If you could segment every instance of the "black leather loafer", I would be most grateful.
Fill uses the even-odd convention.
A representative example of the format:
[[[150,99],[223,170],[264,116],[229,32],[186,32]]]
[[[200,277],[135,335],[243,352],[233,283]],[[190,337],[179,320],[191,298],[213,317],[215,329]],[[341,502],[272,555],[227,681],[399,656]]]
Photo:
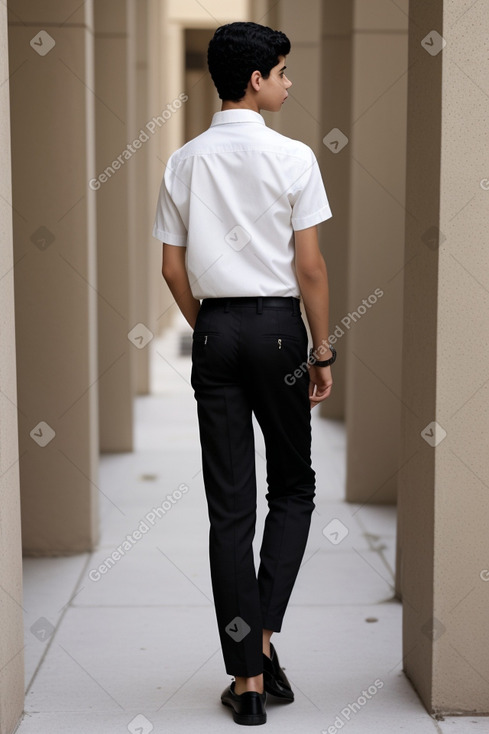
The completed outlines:
[[[275,649],[270,642],[271,659],[263,653],[263,660],[264,690],[268,693],[282,699],[287,702],[292,702],[294,699],[294,694],[284,671],[280,666],[279,660]]]
[[[267,692],[261,694],[253,691],[247,691],[239,695],[234,692],[235,680],[223,692],[221,696],[221,702],[225,705],[233,708],[233,718],[236,723],[244,725],[260,725],[266,723],[267,717],[265,709]]]

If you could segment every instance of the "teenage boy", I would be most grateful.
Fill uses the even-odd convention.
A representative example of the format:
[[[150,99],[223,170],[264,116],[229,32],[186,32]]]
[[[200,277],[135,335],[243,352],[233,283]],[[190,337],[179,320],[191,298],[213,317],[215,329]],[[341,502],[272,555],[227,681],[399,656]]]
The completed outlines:
[[[210,128],[175,152],[170,158],[161,184],[153,235],[163,242],[163,275],[179,307],[193,330],[192,383],[197,403],[204,479],[210,524],[209,552],[214,602],[226,671],[235,678],[220,700],[232,708],[235,722],[246,725],[265,724],[267,693],[289,702],[295,697],[269,638],[279,631],[306,546],[315,494],[315,473],[312,468],[310,408],[331,395],[334,352],[328,345],[328,276],[318,245],[317,224],[332,216],[316,159],[309,146],[268,129],[259,110],[280,111],[292,82],[284,75],[290,43],[284,33],[253,23],[237,22],[218,27],[208,47],[208,66],[222,103],[222,110],[214,114]],[[252,545],[256,515],[256,486],[252,413],[262,429],[266,446],[268,502],[257,577],[254,566]],[[300,312],[301,295],[313,340],[308,370],[307,333]],[[297,380],[284,379],[296,370]]]

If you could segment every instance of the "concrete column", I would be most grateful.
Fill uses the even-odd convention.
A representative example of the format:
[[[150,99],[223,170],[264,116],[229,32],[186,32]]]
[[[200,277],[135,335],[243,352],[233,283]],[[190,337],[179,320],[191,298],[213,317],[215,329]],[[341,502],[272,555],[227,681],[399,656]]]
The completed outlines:
[[[0,8],[0,255],[0,494],[0,615],[2,622],[0,630],[0,734],[9,734],[14,731],[22,714],[24,697],[24,647],[22,601],[22,559],[20,509],[16,358],[15,346],[14,277],[10,136],[9,73],[6,4]]]
[[[249,0],[249,5],[248,12],[249,20],[263,25],[269,25],[270,22],[269,17],[269,12],[270,0]]]
[[[96,93],[95,107],[96,117],[97,204],[98,280],[98,328],[100,415],[100,448],[102,452],[131,451],[133,446],[133,394],[132,357],[140,334],[134,331],[134,342],[128,338],[134,326],[131,302],[129,244],[129,167],[144,144],[129,135],[128,114],[128,2],[119,0],[103,0],[94,4]]]
[[[350,151],[348,146],[333,154],[334,148],[323,143],[323,138],[337,129],[350,139],[351,134],[352,48],[353,0],[326,0],[322,5],[322,19],[320,96],[321,144],[319,148],[319,160],[328,194],[333,216],[326,224],[320,227],[321,247],[328,269],[330,297],[330,334],[334,332],[337,326],[348,312],[348,238],[350,219]],[[319,408],[322,416],[345,420],[345,401],[348,330],[342,335],[337,331],[341,338],[337,341],[338,358],[332,369],[334,385],[331,395]]]
[[[183,143],[183,117],[179,111],[168,119],[156,126],[148,144],[149,156],[148,230],[150,235],[148,274],[150,305],[150,330],[159,336],[171,322],[176,308],[171,294],[162,277],[162,246],[151,235],[156,208],[156,204],[165,164],[173,151]],[[182,38],[182,33],[178,25],[170,25],[167,15],[167,0],[148,0],[148,23],[149,67],[148,74],[149,94],[148,121],[161,116],[173,98],[170,93],[175,92],[177,96],[183,91],[183,66],[184,62]],[[169,90],[168,78],[173,77],[174,89]]]
[[[150,312],[150,300],[148,294],[148,276],[150,256],[155,247],[155,242],[151,235],[151,218],[154,214],[147,205],[150,197],[149,182],[149,141],[150,133],[147,129],[149,100],[148,57],[150,51],[148,41],[148,7],[147,0],[128,0],[128,127],[129,137],[132,141],[143,131],[143,144],[128,162],[128,171],[129,267],[128,271],[131,302],[131,328],[143,323],[149,330]],[[150,366],[150,351],[147,347],[149,342],[132,342],[132,365],[134,389],[137,394],[147,394],[150,390],[149,370]]]
[[[279,113],[263,113],[268,125],[285,135],[292,138],[301,140],[307,144],[319,155],[322,137],[322,131],[320,119],[321,99],[320,86],[321,26],[321,0],[309,0],[306,13],[303,7],[293,0],[281,0],[261,22],[282,31],[290,38],[292,48],[290,56],[287,60],[287,71],[293,84],[289,91],[289,97]]]
[[[488,477],[489,397],[487,370],[489,359],[489,252],[487,246],[487,224],[489,217],[489,150],[487,143],[488,96],[486,63],[489,17],[485,3],[465,4],[411,0],[410,11],[407,170],[406,265],[404,269],[404,310],[402,443],[399,500],[401,543],[400,569],[403,604],[404,669],[429,711],[438,714],[489,714],[489,639],[486,631],[489,599]]]
[[[338,325],[340,359],[347,360],[346,393],[347,450],[347,499],[354,502],[371,503],[391,503],[396,501],[399,461],[401,394],[402,293],[405,208],[405,161],[407,70],[407,22],[408,0],[394,4],[387,0],[374,0],[368,3],[354,0],[352,48],[353,62],[350,130],[327,133],[332,157],[345,155],[350,157],[350,222],[348,240],[348,310]],[[346,352],[341,331],[349,336]]]
[[[63,554],[92,550],[98,538],[98,382],[96,330],[97,287],[96,264],[95,195],[87,183],[94,174],[93,45],[92,2],[60,2],[40,3],[35,0],[13,0],[9,4],[9,32],[11,87],[15,286],[20,473],[22,497],[22,535],[25,554]]]
[[[215,29],[205,28],[185,30],[185,87],[189,94],[189,98],[185,106],[185,140],[189,140],[205,131],[210,125],[214,112],[220,110],[222,102],[219,98],[211,77],[208,71],[207,60],[207,49]]]

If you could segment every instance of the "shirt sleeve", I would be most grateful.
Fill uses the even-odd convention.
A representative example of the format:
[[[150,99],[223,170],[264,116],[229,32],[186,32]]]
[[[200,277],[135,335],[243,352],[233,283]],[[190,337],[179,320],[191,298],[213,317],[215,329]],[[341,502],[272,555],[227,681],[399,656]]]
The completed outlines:
[[[172,167],[172,158],[170,157],[162,179],[157,202],[155,219],[152,232],[152,236],[162,242],[173,245],[180,246],[187,246],[187,230],[181,217],[172,195],[175,178],[175,173]]]
[[[307,146],[308,155],[305,164],[305,168],[298,178],[289,197],[292,207],[291,225],[294,231],[308,228],[328,219],[333,216],[331,210],[317,160],[315,155],[311,148]]]

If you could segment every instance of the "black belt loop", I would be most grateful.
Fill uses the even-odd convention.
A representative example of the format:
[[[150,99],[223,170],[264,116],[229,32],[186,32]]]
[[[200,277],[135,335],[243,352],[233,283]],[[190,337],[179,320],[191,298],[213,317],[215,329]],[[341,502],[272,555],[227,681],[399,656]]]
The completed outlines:
[[[292,311],[293,315],[299,315],[300,313],[300,301],[298,298],[292,297]]]
[[[225,304],[224,311],[226,313],[228,313],[230,309],[230,300],[229,298],[225,300]]]
[[[261,297],[257,297],[257,312],[258,314],[262,314],[263,310],[263,298]]]

